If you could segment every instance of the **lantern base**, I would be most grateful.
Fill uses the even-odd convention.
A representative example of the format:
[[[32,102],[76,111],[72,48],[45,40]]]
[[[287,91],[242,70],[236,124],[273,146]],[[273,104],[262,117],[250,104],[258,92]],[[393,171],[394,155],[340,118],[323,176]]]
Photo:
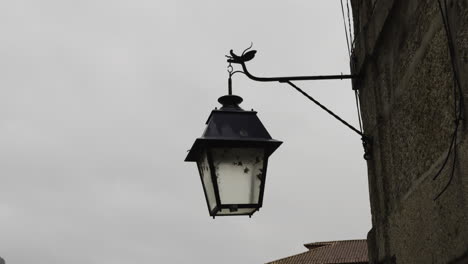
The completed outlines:
[[[252,207],[248,206],[248,207],[241,205],[239,207],[235,206],[238,209],[232,210],[234,206],[230,205],[228,206],[221,206],[225,208],[220,208],[218,207],[214,209],[214,210],[210,212],[210,216],[213,218],[221,216],[249,216],[249,219],[255,212],[259,211],[260,207]]]

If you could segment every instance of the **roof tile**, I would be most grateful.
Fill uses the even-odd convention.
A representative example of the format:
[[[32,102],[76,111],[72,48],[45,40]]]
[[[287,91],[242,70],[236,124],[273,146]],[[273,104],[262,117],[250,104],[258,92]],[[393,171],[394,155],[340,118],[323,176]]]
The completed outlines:
[[[267,263],[268,264],[340,264],[351,263],[355,264],[368,263],[367,243],[365,239],[361,240],[349,240],[339,241],[317,242],[303,245],[310,250],[303,253]]]

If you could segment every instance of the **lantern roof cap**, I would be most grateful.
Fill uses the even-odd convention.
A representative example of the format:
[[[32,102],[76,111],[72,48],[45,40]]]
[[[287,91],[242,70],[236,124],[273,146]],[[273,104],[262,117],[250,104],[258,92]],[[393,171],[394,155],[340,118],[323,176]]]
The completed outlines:
[[[243,101],[242,97],[235,95],[226,95],[219,98],[218,97],[218,102],[223,105],[221,109],[232,108],[237,109],[241,109],[239,106],[239,104]]]
[[[196,140],[187,156],[186,161],[196,161],[204,146],[235,147],[266,147],[268,157],[283,142],[272,139],[272,138],[258,117],[256,111],[246,111],[238,106],[242,101],[241,96],[231,95],[219,97],[218,101],[223,105],[220,109],[213,109],[206,123],[207,125],[205,130],[201,137]]]

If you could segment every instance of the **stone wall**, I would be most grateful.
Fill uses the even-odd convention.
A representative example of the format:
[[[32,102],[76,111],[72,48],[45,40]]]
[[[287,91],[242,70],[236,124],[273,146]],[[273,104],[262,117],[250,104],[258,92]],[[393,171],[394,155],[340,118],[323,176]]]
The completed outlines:
[[[368,161],[368,174],[373,228],[368,232],[368,244],[371,263],[468,263],[468,115],[466,106],[463,110],[466,120],[462,121],[457,138],[457,156],[454,176],[448,188],[438,199],[433,200],[450,180],[453,155],[440,176],[433,181],[447,154],[455,127],[453,84],[453,75],[445,32],[438,6],[437,0],[351,0],[353,9],[355,33],[355,45],[353,55],[352,72],[362,77],[353,84],[359,91],[365,133],[373,138],[372,160]],[[463,98],[468,98],[468,0],[448,0],[448,14],[456,48],[456,56],[463,92]]]

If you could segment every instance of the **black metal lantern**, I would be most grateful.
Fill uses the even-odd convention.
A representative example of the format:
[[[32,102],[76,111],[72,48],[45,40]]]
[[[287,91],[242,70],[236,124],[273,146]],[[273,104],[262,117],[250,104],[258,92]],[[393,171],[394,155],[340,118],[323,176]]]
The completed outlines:
[[[218,110],[213,110],[208,119],[206,129],[201,138],[197,138],[184,161],[197,163],[209,211],[211,217],[233,215],[251,215],[261,208],[262,204],[269,156],[280,146],[282,142],[272,139],[254,111],[245,111],[238,106],[242,101],[241,97],[234,95],[227,95],[217,99],[223,106]]]

